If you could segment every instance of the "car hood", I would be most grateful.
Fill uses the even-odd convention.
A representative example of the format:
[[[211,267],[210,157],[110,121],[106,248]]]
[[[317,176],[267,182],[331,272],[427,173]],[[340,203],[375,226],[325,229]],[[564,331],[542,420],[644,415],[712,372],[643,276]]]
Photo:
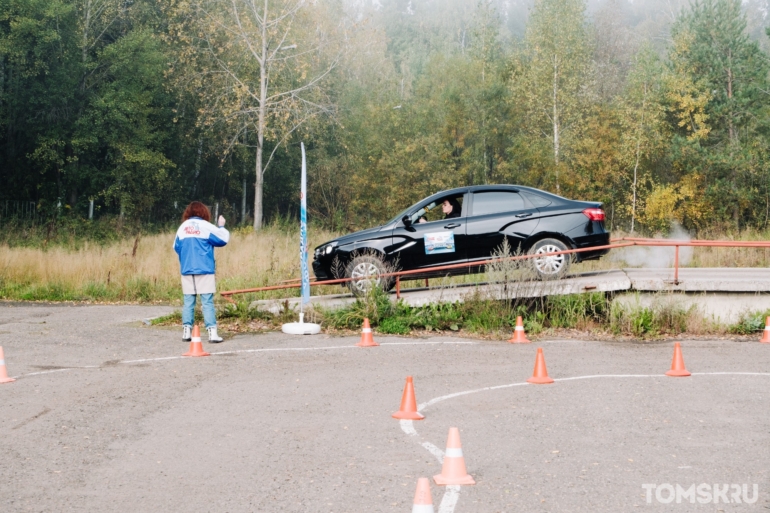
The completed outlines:
[[[337,238],[320,245],[317,247],[320,247],[330,243],[335,242],[340,245],[365,239],[369,236],[379,232],[382,230],[383,226],[378,226],[376,227],[359,231],[346,235]]]

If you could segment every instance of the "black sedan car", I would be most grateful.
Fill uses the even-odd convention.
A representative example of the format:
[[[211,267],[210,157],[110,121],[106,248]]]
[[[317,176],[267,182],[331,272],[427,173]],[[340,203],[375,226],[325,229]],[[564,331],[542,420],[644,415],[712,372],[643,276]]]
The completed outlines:
[[[350,283],[354,293],[366,292],[373,282],[390,289],[394,280],[379,278],[381,273],[396,270],[413,270],[453,264],[471,264],[457,269],[420,273],[420,277],[484,271],[483,265],[471,265],[490,258],[507,238],[511,251],[543,254],[572,249],[596,247],[609,244],[610,236],[604,225],[605,213],[601,203],[571,200],[530,187],[507,185],[486,185],[459,188],[437,193],[411,206],[383,225],[343,236],[315,248],[313,266],[315,276],[319,280],[347,277],[357,279]],[[596,259],[607,253],[608,248],[567,255],[548,256],[533,259],[533,268],[540,278],[559,278],[566,273],[571,262]]]

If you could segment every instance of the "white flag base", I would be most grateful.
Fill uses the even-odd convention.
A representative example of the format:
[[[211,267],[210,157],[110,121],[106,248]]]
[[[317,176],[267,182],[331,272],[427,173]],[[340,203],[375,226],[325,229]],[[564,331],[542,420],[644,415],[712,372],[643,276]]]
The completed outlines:
[[[300,313],[300,322],[296,323],[287,323],[282,325],[282,331],[287,334],[298,335],[312,335],[320,333],[322,327],[318,324],[312,323],[304,323],[304,313]]]

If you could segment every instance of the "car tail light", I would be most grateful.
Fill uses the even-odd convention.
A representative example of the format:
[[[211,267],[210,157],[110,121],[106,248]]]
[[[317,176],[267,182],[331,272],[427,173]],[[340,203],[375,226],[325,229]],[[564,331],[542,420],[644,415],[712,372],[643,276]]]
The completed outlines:
[[[605,213],[603,209],[599,208],[587,208],[581,212],[588,217],[592,221],[605,221]]]

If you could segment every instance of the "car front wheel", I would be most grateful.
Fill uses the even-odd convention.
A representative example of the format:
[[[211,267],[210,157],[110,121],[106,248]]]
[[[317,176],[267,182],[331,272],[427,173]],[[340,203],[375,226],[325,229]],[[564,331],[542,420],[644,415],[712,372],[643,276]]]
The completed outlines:
[[[533,268],[539,279],[557,279],[563,277],[567,272],[569,268],[571,260],[571,254],[562,254],[537,257],[531,259]],[[529,253],[535,255],[543,255],[556,252],[565,251],[569,249],[563,242],[557,239],[548,238],[538,241]]]
[[[385,273],[392,272],[389,267],[380,257],[373,255],[358,255],[351,260],[347,267],[346,277],[353,279],[348,284],[354,295],[361,296],[366,294],[371,290],[373,286],[377,286],[386,291],[393,287],[394,278],[390,277],[382,277],[381,275]]]

